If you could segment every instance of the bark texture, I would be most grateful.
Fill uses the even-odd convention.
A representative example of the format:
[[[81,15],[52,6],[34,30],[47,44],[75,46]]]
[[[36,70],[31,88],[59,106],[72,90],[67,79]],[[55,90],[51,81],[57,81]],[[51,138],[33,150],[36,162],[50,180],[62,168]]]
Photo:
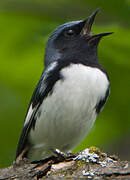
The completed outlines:
[[[25,160],[11,166],[7,168],[1,169],[0,170],[0,180],[39,180],[45,179],[47,180],[76,179],[89,179],[102,180],[106,179],[121,180],[129,180],[130,178],[130,162],[126,161],[119,161],[121,160],[114,156],[108,156],[107,154],[100,152],[99,148],[91,147],[93,148],[85,149],[85,150],[78,153],[77,154],[75,158],[71,158],[63,159],[62,161],[56,162],[57,156],[55,160],[53,158],[39,163],[32,164]]]

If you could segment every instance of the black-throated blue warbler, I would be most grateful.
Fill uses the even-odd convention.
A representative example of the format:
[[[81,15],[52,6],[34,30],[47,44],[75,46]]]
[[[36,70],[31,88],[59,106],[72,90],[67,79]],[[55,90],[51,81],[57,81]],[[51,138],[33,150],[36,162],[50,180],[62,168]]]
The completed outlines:
[[[26,157],[30,160],[38,160],[53,155],[53,150],[58,149],[64,152],[70,152],[84,139],[92,127],[98,114],[99,114],[105,103],[109,94],[109,79],[107,74],[103,67],[99,63],[97,55],[97,49],[100,39],[104,36],[111,34],[112,33],[104,33],[93,35],[91,31],[91,27],[94,21],[94,19],[98,11],[98,8],[94,13],[85,20],[69,22],[60,26],[53,32],[48,41],[45,52],[45,69],[33,94],[26,116],[23,129],[20,138],[16,154],[16,158],[22,154],[22,157]]]

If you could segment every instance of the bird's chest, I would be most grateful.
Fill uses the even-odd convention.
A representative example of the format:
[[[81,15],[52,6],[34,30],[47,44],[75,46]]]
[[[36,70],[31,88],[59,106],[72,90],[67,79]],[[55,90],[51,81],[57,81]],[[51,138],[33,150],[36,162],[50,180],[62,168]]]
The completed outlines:
[[[100,99],[104,97],[108,86],[108,81],[105,74],[96,68],[93,68],[82,65],[77,65],[75,64],[65,68],[60,72],[63,79],[56,82],[55,86],[54,86],[52,94],[50,95],[44,100],[39,109],[40,113],[39,117],[37,116],[36,126],[35,129],[38,133],[37,135],[39,140],[44,138],[48,141],[54,142],[56,137],[58,137],[58,144],[60,141],[68,141],[71,137],[71,139],[80,138],[86,135],[86,134],[91,128],[97,116],[95,108],[97,103]]]
[[[54,96],[53,96],[56,102],[56,106],[58,103],[62,102],[61,107],[63,110],[67,108],[72,112],[76,112],[73,114],[78,114],[76,113],[82,114],[82,112],[86,112],[88,113],[95,109],[96,106],[99,101],[104,98],[105,95],[109,84],[108,80],[105,74],[100,70],[96,68],[83,65],[79,64],[74,64],[70,66],[65,68],[60,72],[62,77],[63,77],[63,80],[59,80],[56,84],[54,88]]]

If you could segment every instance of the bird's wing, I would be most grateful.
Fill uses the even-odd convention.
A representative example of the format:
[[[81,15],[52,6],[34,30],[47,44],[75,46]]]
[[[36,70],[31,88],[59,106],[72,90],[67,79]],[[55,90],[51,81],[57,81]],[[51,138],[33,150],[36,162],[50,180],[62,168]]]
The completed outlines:
[[[24,125],[19,141],[17,148],[16,154],[16,158],[21,154],[28,144],[28,135],[31,129],[35,127],[35,123],[36,119],[35,116],[40,106],[43,101],[49,94],[51,92],[56,81],[60,79],[59,73],[57,73],[56,66],[57,65],[56,62],[52,62],[43,73],[37,86],[35,90],[31,99],[30,105],[27,112],[25,120]]]
[[[16,153],[16,158],[21,154],[28,144],[28,139],[27,141],[28,134],[33,125],[33,123],[35,120],[35,115],[37,111],[39,106],[38,105],[32,109],[32,104],[31,104],[27,113],[27,115],[25,119],[24,126],[21,133],[17,148]]]

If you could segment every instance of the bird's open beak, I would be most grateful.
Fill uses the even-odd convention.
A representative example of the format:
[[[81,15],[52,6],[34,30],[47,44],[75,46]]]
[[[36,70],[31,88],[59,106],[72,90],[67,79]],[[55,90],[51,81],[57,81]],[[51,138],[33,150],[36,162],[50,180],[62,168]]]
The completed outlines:
[[[93,35],[91,31],[92,25],[96,16],[96,15],[100,9],[99,8],[95,10],[85,21],[84,27],[83,28],[81,32],[81,35],[85,35],[86,36],[91,40],[103,37],[104,36],[106,36],[113,33],[113,32],[100,33],[100,34]]]

